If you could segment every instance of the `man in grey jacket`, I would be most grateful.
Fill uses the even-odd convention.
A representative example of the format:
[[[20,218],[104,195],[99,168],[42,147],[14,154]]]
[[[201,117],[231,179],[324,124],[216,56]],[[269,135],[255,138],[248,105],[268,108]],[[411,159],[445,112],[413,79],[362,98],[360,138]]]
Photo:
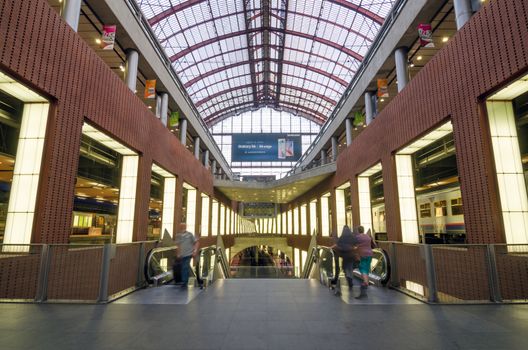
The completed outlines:
[[[195,235],[190,232],[186,230],[186,223],[181,223],[179,227],[179,232],[176,237],[176,243],[178,246],[178,256],[181,261],[181,272],[182,288],[186,288],[188,284],[190,269],[190,265],[191,259],[195,257],[198,251],[199,246],[199,242]]]

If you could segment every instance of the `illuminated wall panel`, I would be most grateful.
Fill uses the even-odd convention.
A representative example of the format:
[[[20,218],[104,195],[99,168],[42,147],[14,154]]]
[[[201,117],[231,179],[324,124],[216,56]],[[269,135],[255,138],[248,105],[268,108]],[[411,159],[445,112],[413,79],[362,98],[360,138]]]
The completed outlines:
[[[301,267],[303,273],[304,271],[307,258],[307,251],[302,250],[301,253]]]
[[[345,191],[349,191],[346,189],[336,189],[335,193],[336,195],[336,211],[337,227],[337,231],[339,235],[346,224],[346,209],[345,198],[346,194]]]
[[[119,194],[118,217],[116,237],[116,243],[127,243],[132,242],[133,236],[133,230],[135,206],[136,199],[137,179],[139,156],[123,156],[122,161],[122,165],[121,182]]]
[[[292,233],[293,235],[293,229],[292,224],[293,226],[292,214],[292,210],[289,210],[287,213],[287,233],[291,235]]]
[[[300,251],[298,248],[294,248],[294,257],[295,275],[296,277],[300,277],[301,264],[300,255]]]
[[[297,206],[293,211],[293,228],[295,236],[300,234],[299,225],[299,209]]]
[[[163,209],[162,207],[162,231],[161,233],[163,238],[163,234],[166,229],[170,236],[173,237],[174,221],[175,202],[176,192],[176,179],[173,175],[172,177],[165,177],[164,180]]]
[[[306,205],[302,205],[300,209],[300,218],[301,222],[300,227],[300,233],[304,235],[308,234],[307,229],[307,205],[305,204]]]
[[[211,212],[212,210],[211,221],[211,232],[212,236],[216,236],[218,234],[219,226],[218,214],[219,208],[218,202],[215,200],[213,200],[212,205]]]
[[[402,235],[402,241],[406,243],[418,243],[419,241],[415,194],[413,175],[412,159],[411,155],[402,155],[398,154],[395,156],[396,160],[396,167],[400,212],[400,216]]]
[[[505,233],[506,243],[512,244],[517,243],[528,243],[528,202],[525,182],[513,107],[511,101],[488,101],[487,106],[494,157],[496,171]]]
[[[287,234],[288,232],[287,215],[287,214],[288,213],[284,212],[282,214],[281,212],[282,220],[282,232],[280,233]]]
[[[13,175],[10,194],[6,224],[3,243],[8,244],[18,243],[25,244],[31,243],[32,230],[42,159],[45,138],[49,107],[49,103],[29,103],[24,105]],[[22,86],[18,83],[14,83],[10,85],[13,86]],[[4,250],[9,249],[4,246]]]
[[[225,213],[226,209],[224,205],[222,204],[220,204],[220,225],[219,234],[221,235],[225,235],[225,217],[226,217]]]
[[[321,212],[320,214],[322,230],[322,236],[326,237],[330,236],[329,227],[330,223],[329,222],[329,194],[327,194],[321,197]]]
[[[317,222],[318,218],[317,211],[317,201],[315,200],[311,202],[310,203],[310,228],[311,232],[309,233],[314,234],[312,233],[317,232]]]
[[[358,179],[359,204],[360,214],[360,224],[364,227],[365,231],[372,230],[372,211],[371,207],[370,186],[370,182],[369,177],[363,176],[359,176]]]
[[[186,224],[187,230],[194,233],[194,231],[196,228],[196,209],[197,193],[196,189],[187,187],[188,189],[187,195],[186,218]]]
[[[208,236],[209,234],[209,220],[210,216],[209,214],[209,210],[210,200],[208,195],[202,194],[202,201],[201,222],[201,236]]]

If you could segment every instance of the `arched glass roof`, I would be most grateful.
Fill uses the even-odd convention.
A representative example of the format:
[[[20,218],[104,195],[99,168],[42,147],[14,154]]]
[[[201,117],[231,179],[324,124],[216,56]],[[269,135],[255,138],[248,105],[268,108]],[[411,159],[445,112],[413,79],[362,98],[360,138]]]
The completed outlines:
[[[174,68],[205,122],[210,126],[228,117],[266,106],[305,117],[319,124],[323,124],[344,92],[396,0],[306,0],[302,1],[282,0],[136,0],[170,59]]]

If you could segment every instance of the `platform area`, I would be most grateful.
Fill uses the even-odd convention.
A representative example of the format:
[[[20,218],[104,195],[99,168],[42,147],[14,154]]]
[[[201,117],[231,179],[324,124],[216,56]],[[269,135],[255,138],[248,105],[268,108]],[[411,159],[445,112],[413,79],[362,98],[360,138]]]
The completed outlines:
[[[513,349],[528,349],[528,340],[525,333],[528,328],[528,305],[491,305],[443,306],[423,304],[397,292],[383,291],[370,290],[371,295],[365,303],[354,299],[347,303],[313,280],[233,280],[219,281],[203,292],[192,290],[185,292],[172,285],[139,291],[109,305],[55,304],[38,305],[32,304],[0,304],[0,341],[2,349],[269,349]],[[184,293],[195,294],[188,304],[170,301],[183,300]]]

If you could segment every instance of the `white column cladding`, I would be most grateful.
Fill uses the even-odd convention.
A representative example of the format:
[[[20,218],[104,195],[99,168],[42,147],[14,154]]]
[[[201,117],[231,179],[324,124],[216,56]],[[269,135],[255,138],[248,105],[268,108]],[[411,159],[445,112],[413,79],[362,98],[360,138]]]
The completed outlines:
[[[161,112],[161,95],[157,94],[156,95],[156,103],[155,114],[157,118],[160,118]]]
[[[216,168],[217,164],[216,160],[212,160],[211,170],[213,177],[215,176],[216,172]]]
[[[367,231],[372,228],[372,211],[371,207],[370,186],[370,182],[369,177],[365,176],[358,176],[358,190],[359,194],[360,214],[360,220],[361,224],[364,228],[366,232]]]
[[[398,92],[402,91],[408,83],[409,79],[408,62],[408,47],[400,47],[395,50],[394,55],[396,67],[397,83],[398,88]]]
[[[194,152],[195,158],[199,160],[200,158],[200,139],[199,137],[195,137],[194,142]]]
[[[455,13],[456,18],[457,30],[460,30],[469,19],[471,18],[473,11],[472,12],[471,0],[454,0],[453,2]]]
[[[331,140],[332,152],[332,161],[336,161],[337,160],[338,146],[338,140],[337,136],[332,136]]]
[[[203,164],[206,169],[210,168],[209,167],[209,150],[205,150],[203,160]]]
[[[122,158],[121,182],[119,194],[118,215],[118,219],[116,237],[116,243],[129,243],[133,241],[133,229],[135,209],[137,182],[137,177],[139,160],[139,156],[135,155],[127,155]]]
[[[186,142],[187,126],[187,121],[186,119],[182,119],[180,122],[180,140],[183,145],[186,146]]]
[[[374,94],[373,92],[367,91],[364,96],[365,101],[365,105],[366,123],[368,125],[371,123],[374,118],[375,114],[375,107],[373,101]]]
[[[76,32],[78,31],[79,20],[81,8],[82,0],[65,0],[62,10],[62,16],[66,23],[68,23],[72,29]]]
[[[402,241],[405,243],[419,243],[418,221],[417,216],[415,193],[413,172],[414,172],[412,159],[412,155],[402,154],[404,155],[396,154],[395,158],[396,162],[397,181],[400,210],[400,218],[402,234]]]
[[[136,91],[137,73],[138,69],[139,55],[136,50],[129,49],[126,52],[125,79],[125,83],[134,94]]]
[[[163,125],[166,126],[167,126],[168,106],[169,101],[169,97],[168,93],[164,92],[162,93],[161,94],[161,102],[160,115],[160,119]]]
[[[346,134],[346,138],[347,146],[350,146],[352,143],[352,120],[348,118],[346,119],[345,120]]]

